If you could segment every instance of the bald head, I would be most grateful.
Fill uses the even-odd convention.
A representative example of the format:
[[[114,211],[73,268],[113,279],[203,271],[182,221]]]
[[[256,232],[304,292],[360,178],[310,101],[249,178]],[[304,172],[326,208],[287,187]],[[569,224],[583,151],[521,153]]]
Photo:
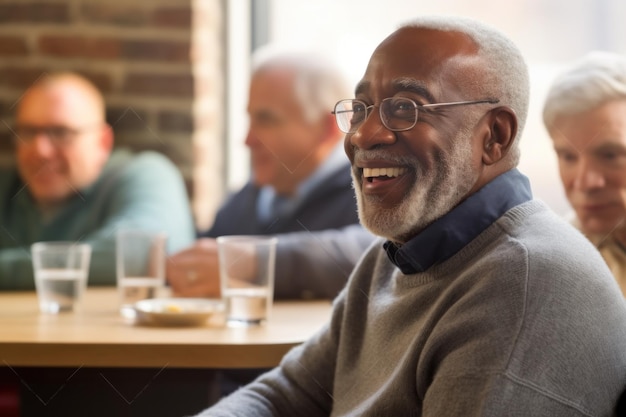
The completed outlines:
[[[63,72],[42,76],[29,88],[19,102],[17,107],[16,118],[19,124],[21,118],[32,117],[32,113],[51,113],[57,105],[61,105],[67,108],[71,108],[75,115],[76,119],[91,124],[105,123],[105,104],[102,95],[95,85],[85,78],[75,73]]]

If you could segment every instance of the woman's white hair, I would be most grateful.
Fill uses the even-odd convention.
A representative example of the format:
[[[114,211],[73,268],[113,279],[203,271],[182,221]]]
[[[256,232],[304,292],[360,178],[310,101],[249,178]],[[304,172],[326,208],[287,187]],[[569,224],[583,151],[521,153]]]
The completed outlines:
[[[626,99],[626,57],[615,53],[600,51],[594,51],[587,54],[567,68],[555,78],[547,94],[543,109],[543,121],[549,132],[556,118],[562,116],[570,116],[591,110],[605,103],[615,100]]]

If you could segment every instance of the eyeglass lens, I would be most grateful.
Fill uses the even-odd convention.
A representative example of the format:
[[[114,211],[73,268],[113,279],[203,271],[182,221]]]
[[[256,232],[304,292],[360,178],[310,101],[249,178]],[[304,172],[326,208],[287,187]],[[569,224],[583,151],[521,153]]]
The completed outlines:
[[[416,124],[418,113],[418,108],[415,102],[407,98],[395,97],[384,99],[381,103],[379,111],[382,123],[389,129],[393,131],[401,131],[410,129]],[[369,115],[374,106],[368,106],[360,100],[342,100],[335,106],[335,114],[339,128],[346,133],[352,133],[356,131]]]
[[[76,135],[80,133],[78,130],[62,126],[46,126],[42,127],[26,125],[22,125],[14,127],[14,133],[18,140],[26,141],[30,141],[41,134],[45,135],[51,142],[59,144],[67,142],[73,139]]]

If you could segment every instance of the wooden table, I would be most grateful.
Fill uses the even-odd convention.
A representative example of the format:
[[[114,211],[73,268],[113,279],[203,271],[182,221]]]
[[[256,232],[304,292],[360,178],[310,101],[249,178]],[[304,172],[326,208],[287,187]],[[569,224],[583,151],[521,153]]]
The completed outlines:
[[[331,302],[324,301],[275,302],[270,321],[263,326],[241,329],[208,324],[202,327],[186,328],[171,328],[142,326],[128,322],[119,315],[117,291],[113,288],[89,288],[84,295],[81,312],[46,315],[39,313],[35,292],[0,293],[0,366],[17,367],[98,367],[259,368],[276,366],[287,351],[307,339],[328,321],[331,311]]]

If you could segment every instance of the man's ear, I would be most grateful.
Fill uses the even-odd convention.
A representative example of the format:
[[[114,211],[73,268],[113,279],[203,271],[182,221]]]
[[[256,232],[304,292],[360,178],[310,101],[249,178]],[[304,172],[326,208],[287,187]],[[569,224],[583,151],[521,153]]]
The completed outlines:
[[[112,127],[108,124],[104,124],[100,130],[99,135],[96,146],[97,146],[101,161],[100,161],[103,167],[106,163],[112,151],[114,144],[114,135]]]
[[[517,117],[513,109],[507,106],[503,106],[492,109],[489,113],[488,117],[489,129],[489,133],[485,137],[483,145],[483,149],[482,160],[485,165],[493,165],[505,157],[508,153],[515,139],[518,127]]]
[[[324,115],[322,120],[320,123],[322,124],[324,131],[324,136],[323,134],[324,139],[336,143],[338,138],[343,138],[344,134],[345,133],[341,132],[336,122],[335,116],[329,113],[328,115]]]
[[[327,128],[329,129],[330,133],[330,135],[335,136],[338,134],[341,135],[343,134],[338,127],[336,119],[334,115],[329,113],[326,117]]]
[[[113,147],[114,143],[114,135],[112,127],[108,124],[104,124],[101,131],[100,136],[100,143],[99,143],[101,147],[105,152],[110,153]]]

